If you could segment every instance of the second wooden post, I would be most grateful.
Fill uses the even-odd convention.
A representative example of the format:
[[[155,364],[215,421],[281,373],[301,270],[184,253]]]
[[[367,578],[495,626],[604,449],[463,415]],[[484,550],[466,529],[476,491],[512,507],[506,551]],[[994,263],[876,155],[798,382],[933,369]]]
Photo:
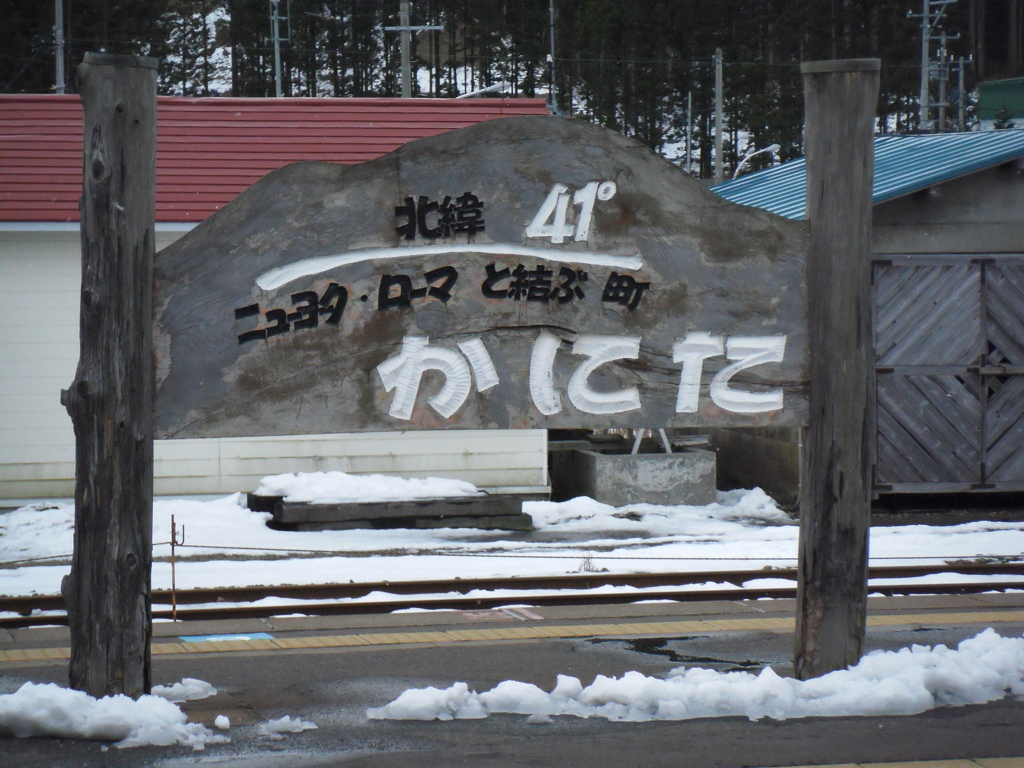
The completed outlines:
[[[77,71],[84,112],[84,183],[81,204],[82,283],[80,317],[80,357],[75,379],[61,397],[72,419],[76,438],[76,476],[74,550],[71,572],[62,587],[71,631],[70,685],[97,697],[121,693],[136,697],[150,691],[150,678],[153,439],[152,412],[152,278],[154,241],[156,110],[156,59],[88,53]]]
[[[800,510],[799,572],[795,672],[802,680],[855,664],[861,656],[866,624],[868,543],[875,420],[870,275],[874,127],[879,84],[880,61],[874,58],[809,62],[802,65],[806,101],[805,152],[807,168],[807,214],[810,224],[808,279],[810,361],[810,420],[806,435]]]

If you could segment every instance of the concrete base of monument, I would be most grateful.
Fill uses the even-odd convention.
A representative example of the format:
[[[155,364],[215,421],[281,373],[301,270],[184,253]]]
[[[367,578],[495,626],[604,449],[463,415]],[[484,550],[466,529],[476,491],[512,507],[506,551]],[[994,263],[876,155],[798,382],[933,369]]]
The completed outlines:
[[[562,451],[558,456],[552,455],[552,487],[558,489],[558,498],[588,496],[600,502],[617,507],[635,503],[666,505],[706,505],[716,500],[716,457],[713,451],[688,447],[673,453],[630,453],[627,446],[615,451],[580,449]]]
[[[523,497],[511,495],[490,495],[408,500],[391,500],[364,502],[326,503],[287,502],[281,497],[247,494],[247,502],[249,510],[269,512],[274,516],[267,524],[276,529],[300,531],[358,529],[419,528],[474,528],[519,531],[528,531],[533,529],[532,517],[522,512]]]

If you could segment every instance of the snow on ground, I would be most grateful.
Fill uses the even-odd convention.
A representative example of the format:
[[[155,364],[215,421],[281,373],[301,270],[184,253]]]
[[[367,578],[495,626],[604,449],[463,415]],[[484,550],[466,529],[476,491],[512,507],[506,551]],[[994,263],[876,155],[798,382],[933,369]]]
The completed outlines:
[[[257,732],[262,736],[277,740],[283,739],[285,733],[298,733],[306,730],[317,729],[317,725],[309,721],[305,721],[298,717],[292,718],[289,714],[280,718],[269,720],[257,725]]]
[[[169,540],[172,515],[186,545],[177,549],[176,583],[181,589],[246,585],[367,582],[417,580],[427,573],[435,579],[554,575],[578,572],[585,566],[610,573],[731,570],[791,567],[796,564],[798,525],[758,489],[720,493],[717,502],[704,506],[661,506],[638,504],[615,508],[584,497],[565,502],[526,502],[523,509],[534,518],[535,530],[529,533],[458,529],[415,529],[290,532],[268,529],[269,514],[248,511],[242,493],[212,500],[159,499],[154,502],[154,589],[170,588]],[[57,594],[73,548],[73,504],[37,503],[0,516],[0,595]],[[874,563],[912,563],[922,556],[933,562],[979,556],[1020,556],[1024,551],[1024,522],[978,522],[949,526],[907,526],[872,528],[871,555]],[[317,499],[341,493],[337,487],[326,487],[324,473],[312,473],[289,484],[289,474],[264,479],[264,487]],[[393,478],[369,481],[358,493],[394,494]],[[39,562],[37,558],[55,558],[57,562]]]
[[[440,498],[446,497],[480,495],[484,494],[474,484],[465,481],[432,477],[422,478],[408,478],[387,476],[376,474],[354,475],[338,471],[304,473],[286,473],[263,478],[256,495],[279,496],[290,502],[331,503]]]
[[[230,742],[227,737],[215,734],[200,723],[187,723],[185,713],[169,699],[178,697],[203,698],[215,689],[203,680],[187,679],[163,689],[162,694],[145,695],[136,700],[124,695],[108,696],[96,699],[81,691],[66,689],[51,683],[44,684],[26,683],[14,693],[0,695],[0,734],[12,734],[17,737],[58,737],[113,741],[117,747],[185,745],[201,751],[206,745]]]
[[[169,686],[162,686],[158,685],[152,687],[152,695],[159,696],[173,703],[177,703],[208,698],[217,694],[217,689],[207,682],[193,678],[183,678],[182,681]]]
[[[615,678],[598,675],[588,687],[573,676],[559,675],[551,693],[530,684],[509,679],[480,694],[461,681],[446,688],[409,689],[384,707],[367,709],[368,719],[442,720],[478,719],[501,713],[527,715],[531,722],[549,722],[553,716],[602,717],[609,720],[635,722],[729,716],[779,720],[803,717],[909,715],[937,707],[979,704],[1024,694],[1024,638],[1004,638],[990,628],[952,649],[940,644],[869,653],[856,666],[804,682],[780,676],[767,667],[758,674],[680,667],[659,678],[632,671]],[[230,740],[197,723],[187,723],[185,713],[168,699],[180,696],[199,699],[217,691],[207,682],[188,678],[135,701],[125,695],[96,698],[52,684],[25,683],[17,692],[0,696],[0,732],[18,737],[58,737],[114,741],[116,747],[186,745],[199,751],[209,744],[225,743]],[[317,728],[315,723],[288,715],[256,725],[256,734],[272,739]],[[228,717],[217,716],[214,726],[220,730],[230,728]]]
[[[185,678],[170,686],[154,686],[153,693],[135,700],[123,695],[94,698],[83,692],[64,688],[54,684],[25,683],[15,693],[0,695],[0,735],[9,734],[19,737],[53,737],[111,741],[118,747],[186,745],[200,751],[210,744],[229,743],[230,739],[213,731],[199,723],[187,723],[185,714],[175,703],[191,700],[203,699],[217,694],[217,689],[207,682],[193,678]],[[314,723],[286,715],[257,725],[257,735],[280,741],[284,735],[318,728]],[[230,719],[224,715],[218,715],[213,723],[218,730],[230,729]]]
[[[523,504],[535,523],[534,532],[516,533],[465,529],[284,532],[266,527],[270,514],[249,512],[242,493],[211,500],[158,499],[154,505],[154,589],[170,587],[169,542],[172,516],[185,537],[175,575],[179,588],[267,584],[400,581],[420,579],[425,572],[435,579],[563,574],[594,569],[615,573],[789,567],[796,563],[798,525],[757,489],[720,493],[716,503],[703,506],[632,505],[616,509],[587,498]],[[991,629],[953,649],[920,647],[869,654],[854,668],[805,682],[782,678],[767,668],[759,674],[679,668],[661,680],[630,671],[618,679],[599,676],[585,688],[578,679],[561,675],[552,692],[513,680],[481,694],[458,682],[447,689],[409,690],[386,706],[367,712],[370,718],[454,719],[484,717],[499,712],[524,714],[541,723],[558,714],[625,720],[675,719],[727,715],[778,719],[816,715],[906,714],[940,706],[992,701],[1009,692],[1024,696],[1024,638],[1002,638]],[[184,743],[199,749],[228,738],[187,720],[175,702],[215,695],[216,689],[202,681],[188,678],[134,701],[124,696],[95,699],[57,686],[28,683],[14,693],[0,696],[0,732],[112,740],[119,746]],[[73,504],[40,502],[0,516],[0,595],[57,594],[73,547]],[[870,531],[873,562],[907,563],[993,556],[1019,557],[1024,551],[1024,523],[979,521],[960,525],[879,527]],[[361,477],[359,483],[315,473],[309,476],[281,475],[265,479],[260,492],[306,500],[462,495],[477,492],[470,484],[393,485],[394,478]],[[269,739],[317,726],[288,716],[261,724],[257,731]],[[392,595],[375,591],[363,600],[389,599]],[[693,589],[728,588],[712,580]],[[757,585],[775,585],[768,569]],[[223,715],[214,721],[218,730],[231,727]],[[635,591],[628,587],[603,587],[609,592]],[[656,600],[656,589],[637,593]]]
[[[534,685],[517,681],[505,681],[489,691],[479,694],[460,681],[445,689],[409,689],[384,707],[367,710],[369,719],[443,720],[484,718],[497,713],[527,714],[532,722],[548,722],[552,716],[602,717],[617,721],[679,720],[708,717],[743,716],[755,721],[767,717],[778,720],[814,716],[904,715],[939,707],[982,703],[1024,693],[1024,638],[1003,638],[991,629],[963,642],[955,649],[914,645],[897,651],[878,651],[868,654],[854,667],[806,681],[780,677],[768,667],[756,675],[746,672],[722,672],[699,668],[676,668],[663,679],[629,671],[617,679],[600,675],[586,688],[576,677],[559,675],[554,689],[549,693]]]

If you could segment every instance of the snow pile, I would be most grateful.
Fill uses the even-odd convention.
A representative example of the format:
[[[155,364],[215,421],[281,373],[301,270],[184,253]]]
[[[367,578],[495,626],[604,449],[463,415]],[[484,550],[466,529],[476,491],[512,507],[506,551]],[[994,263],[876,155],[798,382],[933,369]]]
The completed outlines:
[[[283,739],[283,733],[295,733],[318,728],[317,724],[307,721],[303,721],[300,717],[292,718],[289,714],[277,719],[272,719],[257,726],[257,730],[260,735],[273,739]]]
[[[208,682],[193,678],[183,678],[180,682],[167,686],[152,686],[152,695],[161,697],[175,703],[208,698],[217,694],[217,689]]]
[[[750,536],[752,527],[786,526],[790,529],[777,534],[786,539],[794,538],[798,523],[777,507],[773,499],[760,489],[719,492],[717,502],[705,506],[634,504],[618,508],[601,503],[584,496],[564,502],[530,502],[524,505],[524,511],[532,515],[536,529],[568,532],[623,531],[661,535],[683,534],[694,537],[736,538]]]
[[[304,473],[286,473],[263,478],[256,495],[279,496],[290,502],[325,503],[337,503],[416,499],[479,495],[483,493],[474,485],[465,481],[432,477],[422,478],[407,478],[386,476],[377,474],[353,475],[338,471]]]
[[[465,683],[457,683],[447,689],[409,689],[384,707],[367,710],[369,719],[449,720],[482,718],[495,713],[529,714],[534,722],[543,722],[552,715],[605,718],[618,721],[676,720],[725,716],[744,716],[754,721],[766,717],[779,720],[799,717],[915,714],[935,707],[982,703],[1002,698],[1008,690],[1012,695],[1024,695],[1024,638],[1003,638],[989,628],[977,636],[961,642],[957,648],[916,646],[893,652],[876,651],[865,656],[857,666],[805,681],[780,677],[768,667],[757,675],[745,672],[721,672],[699,668],[677,668],[664,680],[629,671],[620,678],[598,677],[585,689],[577,678],[560,675],[551,694],[532,684],[509,680],[484,693],[471,692]]]
[[[134,700],[124,694],[96,699],[83,692],[63,688],[54,684],[37,684],[28,682],[13,694],[0,695],[0,731],[20,738],[42,736],[116,741],[118,747],[187,745],[196,750],[204,749],[207,744],[224,743],[230,741],[227,737],[214,734],[200,723],[187,723],[185,713],[173,703],[159,695],[147,695]]]

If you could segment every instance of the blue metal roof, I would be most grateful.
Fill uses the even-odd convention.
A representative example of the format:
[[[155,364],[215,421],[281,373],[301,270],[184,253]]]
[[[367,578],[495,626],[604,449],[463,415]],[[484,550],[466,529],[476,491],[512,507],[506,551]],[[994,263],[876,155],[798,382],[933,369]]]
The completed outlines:
[[[872,201],[876,204],[924,189],[943,182],[1024,156],[1024,129],[960,133],[901,135],[883,135],[875,137],[875,168]],[[792,219],[805,219],[806,175],[804,157],[714,186],[712,191],[733,202],[767,210]]]

